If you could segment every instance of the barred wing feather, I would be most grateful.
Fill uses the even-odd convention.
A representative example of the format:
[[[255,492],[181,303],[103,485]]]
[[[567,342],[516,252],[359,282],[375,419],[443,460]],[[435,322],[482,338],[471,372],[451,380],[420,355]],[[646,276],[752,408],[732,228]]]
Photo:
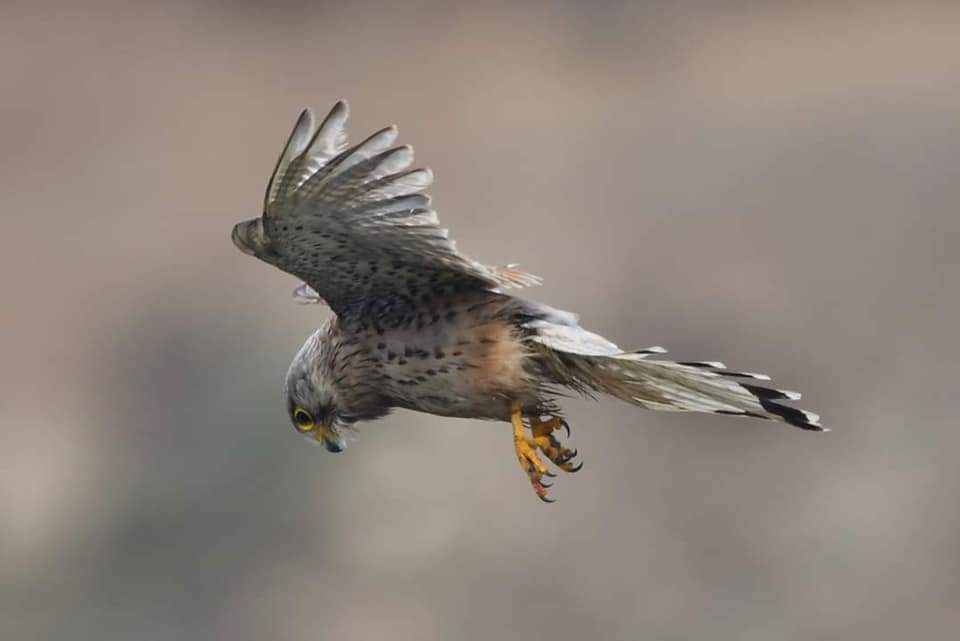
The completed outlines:
[[[539,283],[539,279],[512,266],[496,267],[481,264],[460,253],[439,222],[428,195],[422,193],[434,180],[430,169],[410,169],[414,156],[411,146],[393,146],[398,134],[396,126],[383,128],[352,148],[346,148],[347,104],[340,101],[316,129],[309,109],[301,114],[281,154],[266,191],[263,217],[236,225],[232,237],[240,249],[298,277],[339,314],[371,300],[411,299],[439,289],[520,287]]]

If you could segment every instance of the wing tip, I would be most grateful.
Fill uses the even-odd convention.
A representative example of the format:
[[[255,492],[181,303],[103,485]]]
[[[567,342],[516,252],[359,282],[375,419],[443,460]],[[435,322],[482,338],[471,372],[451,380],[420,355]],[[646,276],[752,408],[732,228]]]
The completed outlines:
[[[349,102],[345,99],[342,98],[337,100],[331,109],[330,114],[341,113],[345,116],[349,115],[350,108],[349,107]]]
[[[316,124],[316,119],[310,107],[305,107],[300,113],[290,134],[287,145],[284,150],[284,153],[290,152],[291,156],[301,153],[308,143],[314,132]]]
[[[301,121],[309,119],[309,120],[313,120],[313,113],[311,108],[308,106],[302,109],[297,119],[297,124]]]

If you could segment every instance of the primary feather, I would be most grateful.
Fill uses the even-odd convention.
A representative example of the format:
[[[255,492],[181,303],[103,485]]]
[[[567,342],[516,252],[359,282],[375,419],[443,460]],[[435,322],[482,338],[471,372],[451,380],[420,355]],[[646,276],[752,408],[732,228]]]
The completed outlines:
[[[429,197],[421,192],[433,182],[429,169],[409,169],[415,157],[410,146],[393,146],[398,134],[396,126],[386,127],[346,150],[347,103],[338,102],[315,131],[310,110],[302,112],[279,158],[266,193],[263,217],[239,224],[233,232],[234,242],[244,251],[300,278],[339,314],[360,314],[369,303],[379,307],[389,300],[394,305],[411,306],[427,291],[453,293],[461,290],[527,286],[538,283],[539,279],[512,266],[504,268],[484,265],[459,252],[445,229],[441,228]]]

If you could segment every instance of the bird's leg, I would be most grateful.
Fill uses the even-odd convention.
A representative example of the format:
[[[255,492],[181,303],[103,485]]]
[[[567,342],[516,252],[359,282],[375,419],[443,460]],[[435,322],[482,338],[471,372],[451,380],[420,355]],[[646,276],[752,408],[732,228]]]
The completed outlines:
[[[555,416],[543,421],[538,417],[530,417],[532,436],[526,434],[520,403],[515,401],[512,407],[512,422],[514,430],[514,441],[517,457],[522,468],[527,474],[537,496],[546,502],[553,502],[546,495],[546,491],[550,486],[543,483],[543,476],[555,476],[546,469],[539,455],[538,450],[562,470],[569,472],[576,472],[582,467],[582,463],[574,465],[572,461],[578,451],[562,447],[552,432],[561,427],[566,428],[569,435],[569,428],[563,418]]]
[[[511,419],[513,426],[513,434],[515,451],[521,467],[528,476],[535,492],[540,499],[546,502],[553,502],[545,494],[550,485],[544,485],[542,480],[544,476],[553,476],[548,471],[537,453],[534,439],[526,434],[526,428],[523,421],[520,401],[514,401],[512,407],[512,414]]]

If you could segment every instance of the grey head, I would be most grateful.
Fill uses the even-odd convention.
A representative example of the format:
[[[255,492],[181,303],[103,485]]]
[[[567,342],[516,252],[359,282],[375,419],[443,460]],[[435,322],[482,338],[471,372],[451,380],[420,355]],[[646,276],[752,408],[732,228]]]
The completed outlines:
[[[355,424],[360,421],[378,418],[388,413],[389,407],[378,393],[373,392],[370,385],[364,384],[365,372],[355,367],[348,350],[340,350],[335,320],[331,320],[308,338],[294,357],[287,373],[284,385],[284,394],[288,416],[296,430],[311,440],[320,443],[330,452],[343,452],[356,433]]]

